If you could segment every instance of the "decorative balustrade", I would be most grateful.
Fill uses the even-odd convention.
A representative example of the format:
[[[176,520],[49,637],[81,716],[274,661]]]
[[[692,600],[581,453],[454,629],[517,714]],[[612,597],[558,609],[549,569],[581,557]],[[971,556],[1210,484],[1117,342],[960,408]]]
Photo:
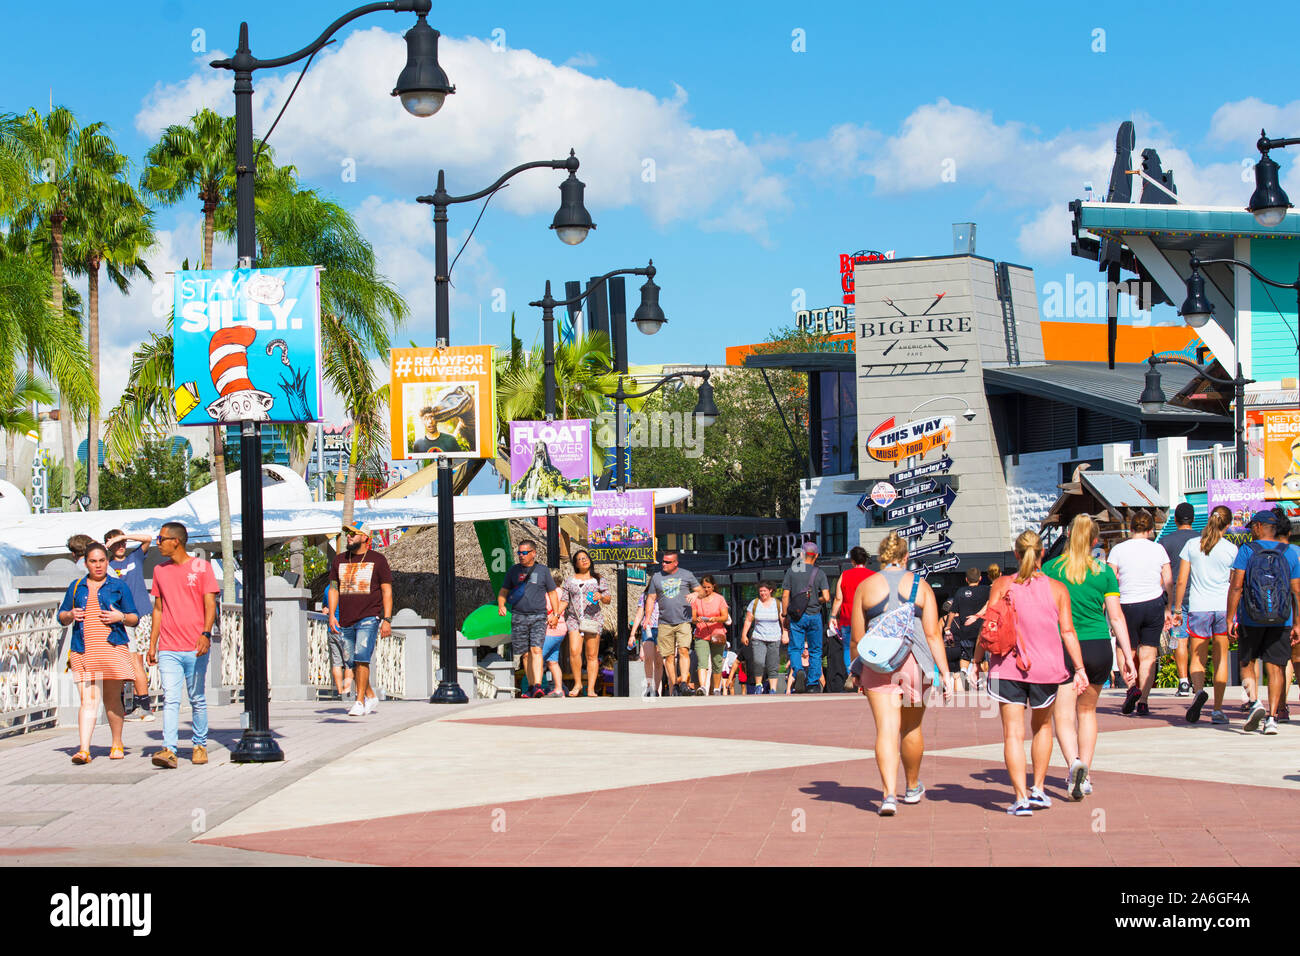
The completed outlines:
[[[60,653],[66,629],[57,620],[58,601],[33,601],[0,608],[0,736],[54,726],[58,717],[60,677],[64,667]]]
[[[244,658],[243,613],[242,604],[222,604],[220,608],[220,623],[219,632],[221,640],[221,685],[234,691],[237,698],[241,697],[244,684]],[[268,609],[266,614],[269,646],[269,628],[272,612]]]
[[[1208,480],[1216,476],[1215,471],[1214,452],[1213,448],[1196,451],[1189,451],[1182,456],[1182,475],[1183,489],[1185,493],[1206,491]]]
[[[1121,471],[1141,477],[1158,490],[1158,454],[1133,456],[1120,463]]]

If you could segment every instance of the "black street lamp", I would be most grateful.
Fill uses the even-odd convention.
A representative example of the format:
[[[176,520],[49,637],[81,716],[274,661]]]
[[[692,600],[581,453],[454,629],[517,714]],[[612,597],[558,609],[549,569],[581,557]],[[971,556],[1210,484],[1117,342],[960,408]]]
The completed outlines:
[[[434,206],[436,291],[435,300],[436,342],[438,348],[448,347],[450,325],[447,209],[451,205],[475,201],[496,192],[511,178],[526,170],[540,168],[568,170],[569,176],[561,185],[561,205],[550,226],[567,246],[579,244],[595,226],[583,203],[584,184],[575,177],[580,163],[572,150],[568,159],[528,162],[515,167],[501,176],[490,187],[462,196],[450,196],[445,187],[444,171],[439,169],[435,194],[417,197],[417,202]],[[439,456],[437,484],[438,503],[439,595],[438,626],[443,677],[429,702],[439,704],[460,704],[468,701],[456,678],[454,496],[452,492],[451,461],[445,456]]]
[[[251,269],[256,251],[254,196],[255,159],[252,126],[252,73],[257,70],[284,66],[314,55],[346,24],[368,13],[384,11],[417,13],[417,25],[407,34],[408,60],[394,91],[411,114],[424,117],[436,112],[446,94],[453,91],[437,63],[437,33],[424,21],[431,8],[431,0],[394,0],[363,5],[336,20],[312,43],[291,55],[265,60],[254,58],[248,45],[248,23],[241,23],[235,56],[210,62],[210,66],[234,72],[236,144],[236,225],[238,268]],[[261,422],[241,422],[241,518],[242,530],[244,678],[244,702],[250,720],[231,756],[232,762],[271,762],[283,760],[283,752],[270,732],[267,679],[264,559],[264,535],[261,474]]]
[[[623,407],[628,399],[648,396],[672,381],[692,377],[702,379],[698,391],[697,404],[694,412],[701,426],[708,426],[717,421],[718,413],[710,380],[711,374],[707,369],[699,372],[679,372],[662,377],[649,388],[639,392],[627,393],[623,387],[625,369],[621,369],[615,392],[611,396],[615,404],[616,438],[615,468],[616,490],[621,494],[626,491],[626,473],[624,467],[623,428]],[[620,563],[618,573],[618,626],[616,642],[617,662],[615,696],[629,696],[628,627],[627,618],[628,602],[626,565]],[[653,294],[653,308],[646,313],[645,321],[653,321],[653,311],[657,309],[657,287]],[[642,306],[646,306],[646,290],[643,286]]]
[[[1251,379],[1243,378],[1240,361],[1236,366],[1236,378],[1224,379],[1211,375],[1207,368],[1184,358],[1173,356],[1157,356],[1153,353],[1147,360],[1149,366],[1145,376],[1145,387],[1139,399],[1143,412],[1158,413],[1167,401],[1160,384],[1161,377],[1156,367],[1161,364],[1182,364],[1195,370],[1206,380],[1221,385],[1231,385],[1234,389],[1236,453],[1235,478],[1246,478],[1245,407],[1245,386],[1255,382]]]
[[[614,270],[590,281],[586,289],[574,297],[561,301],[553,299],[550,283],[547,279],[543,298],[528,304],[543,309],[545,415],[547,421],[554,421],[556,414],[556,380],[554,366],[554,310],[558,307],[568,307],[582,302],[612,277],[622,275],[644,276],[648,280],[641,288],[641,301],[634,315],[634,321],[643,334],[654,334],[666,321],[658,301],[659,288],[653,281],[656,271],[651,259],[647,267]],[[628,683],[626,638],[628,593],[626,564],[619,562],[616,574],[618,635],[616,654],[618,664],[615,677],[615,696],[627,696]],[[559,549],[558,507],[547,505],[547,542],[548,564],[553,570],[559,567]],[[620,373],[627,373],[627,363],[624,328],[615,329],[615,370]],[[618,439],[615,468],[622,489],[623,483],[622,420],[620,407],[616,402],[616,428]]]
[[[1300,144],[1300,138],[1269,139],[1263,129],[1257,144],[1261,157],[1255,167],[1256,187],[1247,207],[1261,225],[1270,228],[1280,224],[1292,205],[1280,184],[1278,175],[1279,165],[1268,156],[1270,150]]]

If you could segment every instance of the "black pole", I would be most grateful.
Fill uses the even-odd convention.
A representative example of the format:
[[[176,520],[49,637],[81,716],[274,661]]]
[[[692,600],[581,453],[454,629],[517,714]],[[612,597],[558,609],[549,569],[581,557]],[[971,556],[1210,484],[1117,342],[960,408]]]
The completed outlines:
[[[233,763],[277,762],[285,757],[270,731],[266,647],[264,540],[261,470],[261,423],[244,420],[241,430],[241,505],[243,588],[244,702],[249,724],[230,756]],[[255,254],[254,167],[251,100],[253,91],[247,23],[241,23],[238,47],[235,56],[235,76],[237,256],[239,268],[251,268]]]
[[[469,698],[458,682],[455,584],[454,502],[451,461],[442,455],[438,460],[437,495],[439,571],[438,633],[442,676],[430,702],[434,704],[466,704]],[[439,170],[434,198],[435,248],[435,330],[437,347],[449,347],[449,296],[447,210],[449,195],[446,191],[444,171]]]
[[[615,697],[630,697],[630,665],[627,644],[629,629],[628,615],[629,609],[627,562],[619,562],[616,581],[618,606],[617,623],[615,686]],[[615,371],[620,375],[619,384],[629,369],[627,346],[627,322],[624,283],[622,277],[610,279],[610,319]],[[620,495],[626,491],[628,480],[625,458],[624,433],[625,403],[619,398],[615,398],[615,484]]]
[[[547,422],[555,421],[557,412],[554,328],[554,306],[548,303],[543,308],[544,342],[544,370],[545,418]],[[548,567],[554,570],[559,568],[560,546],[558,506],[547,504],[546,542]],[[544,302],[552,303],[550,280],[546,281]]]
[[[1236,445],[1236,454],[1235,477],[1240,480],[1246,477],[1245,407],[1245,381],[1239,360],[1236,366],[1236,376],[1234,382]]]

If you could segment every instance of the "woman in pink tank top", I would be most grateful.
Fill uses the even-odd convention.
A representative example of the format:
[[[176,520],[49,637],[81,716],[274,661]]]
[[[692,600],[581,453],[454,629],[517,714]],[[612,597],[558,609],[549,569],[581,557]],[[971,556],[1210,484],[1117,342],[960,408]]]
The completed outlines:
[[[1072,620],[1069,595],[1063,584],[1047,577],[1040,570],[1043,548],[1038,534],[1026,530],[1016,539],[1015,552],[1020,564],[1017,575],[1000,577],[991,587],[988,607],[994,607],[1008,591],[1015,610],[1019,654],[993,655],[989,672],[988,687],[990,695],[999,701],[1004,735],[1004,759],[1016,796],[1008,814],[1029,817],[1035,809],[1048,809],[1052,803],[1043,789],[1053,746],[1051,717],[1058,686],[1070,679],[1071,670],[1076,693],[1081,693],[1089,686]],[[1026,790],[1024,743],[1024,712],[1027,706],[1031,712],[1033,785]],[[1066,667],[1067,653],[1072,665]]]

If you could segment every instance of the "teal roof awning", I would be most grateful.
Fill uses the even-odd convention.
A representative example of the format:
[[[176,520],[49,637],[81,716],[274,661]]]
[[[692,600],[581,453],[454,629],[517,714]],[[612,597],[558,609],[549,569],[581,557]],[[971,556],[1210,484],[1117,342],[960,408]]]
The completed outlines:
[[[1261,227],[1252,214],[1244,209],[1196,206],[1082,202],[1080,206],[1080,226],[1088,231],[1118,236],[1126,234],[1211,236],[1221,238],[1300,238],[1300,214],[1289,213],[1277,227]]]

